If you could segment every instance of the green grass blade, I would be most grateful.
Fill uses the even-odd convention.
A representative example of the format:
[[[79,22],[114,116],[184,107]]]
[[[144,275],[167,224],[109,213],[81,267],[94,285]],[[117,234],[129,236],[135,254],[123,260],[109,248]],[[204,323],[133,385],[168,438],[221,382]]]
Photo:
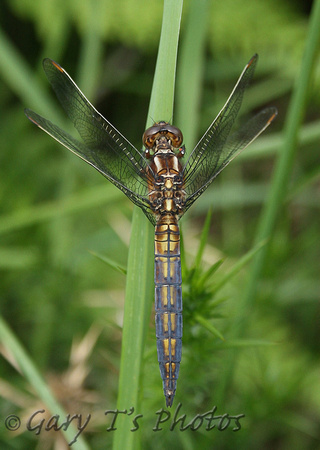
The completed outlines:
[[[152,124],[152,120],[171,120],[173,115],[174,91],[175,87],[176,65],[177,53],[183,0],[164,0],[164,6],[161,33],[156,67],[156,71],[153,83],[152,91],[148,114],[147,126]]]
[[[102,57],[103,45],[100,34],[96,25],[99,21],[102,13],[101,10],[103,6],[102,2],[97,2],[94,0],[90,0],[91,6],[88,10],[89,12],[88,19],[85,23],[85,30],[83,34],[83,40],[81,48],[80,61],[78,71],[79,75],[78,79],[79,83],[88,98],[92,98],[96,90],[97,83],[96,82],[99,75],[99,68],[101,68],[100,61]]]
[[[305,110],[308,97],[308,89],[312,75],[314,65],[318,54],[320,38],[320,0],[315,0],[313,6],[310,18],[307,37],[304,54],[302,60],[300,73],[295,85],[286,120],[283,144],[278,157],[272,182],[270,194],[265,207],[261,215],[260,221],[256,235],[255,242],[259,242],[271,236],[273,230],[279,213],[288,192],[288,187],[289,179],[292,168],[297,146],[299,130],[301,126]],[[248,313],[252,308],[258,287],[259,279],[266,261],[268,246],[265,246],[254,259],[250,275],[241,304],[241,311],[238,323],[233,327],[234,333],[234,338],[241,337],[244,333],[247,325]],[[220,387],[220,391],[217,396],[217,403],[223,403],[230,385],[234,371],[234,367],[236,360],[236,353],[233,351],[229,361]]]
[[[245,152],[242,152],[239,156],[234,162],[236,164],[241,162],[241,161],[257,159],[261,158],[265,158],[271,155],[280,153],[283,142],[283,138],[282,133],[278,132],[265,136],[261,136],[251,145],[247,148]],[[319,120],[318,120],[311,123],[305,124],[302,126],[298,132],[298,144],[299,146],[312,144],[318,141],[320,137],[320,124]]]
[[[200,266],[205,246],[206,246],[207,241],[210,229],[211,220],[212,214],[212,210],[213,209],[209,208],[204,225],[202,230],[199,247],[196,256],[194,265],[196,269]]]
[[[119,411],[134,406],[136,413],[141,413],[140,406],[140,397],[142,362],[146,332],[149,324],[151,309],[154,297],[153,290],[153,264],[152,260],[153,250],[152,240],[153,236],[153,230],[141,211],[135,207],[133,217],[132,232],[128,258],[126,292],[124,316],[118,400],[117,405]],[[151,124],[151,120],[169,120],[172,116],[177,52],[182,6],[182,0],[165,0],[164,5],[162,27],[156,68],[151,97],[147,124]],[[140,447],[140,431],[132,433],[128,427],[130,418],[121,417],[122,420],[117,423],[117,431],[114,437],[113,447],[115,450],[122,449],[128,450]],[[159,374],[159,389],[161,389],[161,380]]]
[[[202,316],[199,314],[195,314],[195,315],[194,319],[205,328],[215,336],[219,338],[220,340],[225,341],[225,339],[219,330],[212,325],[212,323],[207,320]]]
[[[39,80],[25,63],[23,59],[6,35],[0,30],[0,52],[1,56],[0,61],[0,72],[7,85],[20,97],[22,102],[26,105],[32,105],[33,108],[40,111],[46,111],[49,116],[50,113],[52,120],[60,123],[64,123],[61,120],[62,114],[58,113],[54,103],[48,95],[46,90],[39,84]],[[22,110],[20,114],[24,114]]]
[[[257,245],[252,249],[249,251],[233,265],[232,269],[214,286],[213,292],[216,293],[231,280],[249,261],[253,259],[256,254],[266,245],[267,241],[268,240],[264,240]]]
[[[223,263],[224,261],[224,259],[220,259],[209,268],[203,275],[199,277],[199,285],[204,285],[209,279],[219,268]]]
[[[185,31],[182,37],[180,55],[178,69],[177,92],[177,109],[176,125],[180,127],[183,131],[187,152],[190,152],[196,143],[198,127],[200,103],[203,83],[203,78],[205,54],[205,44],[210,2],[207,0],[195,1],[189,2],[188,16],[186,18]]]
[[[90,251],[91,254],[110,266],[111,267],[122,274],[126,274],[127,272],[126,268],[121,265],[113,260],[109,258],[104,255],[97,253],[93,251]]]
[[[3,269],[15,270],[16,269],[24,269],[34,265],[39,261],[39,256],[37,251],[33,248],[15,247],[11,246],[9,247],[0,247],[0,270]]]
[[[308,96],[308,90],[316,57],[318,53],[320,38],[320,0],[316,0],[313,5],[305,51],[301,65],[301,71],[295,86],[289,108],[288,115],[286,119],[283,144],[278,158],[267,204],[262,214],[255,241],[258,242],[270,236],[275,225],[277,216],[288,192],[288,183],[295,156],[298,138],[298,133],[302,123]],[[249,282],[246,294],[246,302],[251,303],[257,288],[257,282],[263,267],[267,251],[267,246],[258,256],[254,263],[254,268],[251,279]]]
[[[123,197],[122,193],[111,186],[102,185],[97,187],[84,190],[82,192],[54,202],[49,202],[19,210],[2,217],[0,224],[0,235],[9,232],[28,226],[71,214],[75,214],[94,207],[116,202]]]
[[[61,407],[54,397],[47,384],[40,375],[37,369],[23,347],[12,332],[4,320],[0,316],[0,339],[10,351],[16,360],[21,371],[39,397],[50,411],[51,415],[58,415],[62,418],[66,418],[67,414]],[[67,430],[61,430],[70,446],[72,444],[78,431],[72,423]],[[75,447],[80,450],[85,450],[89,448],[81,436],[76,439]]]

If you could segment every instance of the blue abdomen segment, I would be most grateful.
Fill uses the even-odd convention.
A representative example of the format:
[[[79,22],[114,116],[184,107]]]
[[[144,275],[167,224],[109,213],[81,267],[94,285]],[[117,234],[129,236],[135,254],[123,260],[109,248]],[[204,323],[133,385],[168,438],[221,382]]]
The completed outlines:
[[[163,387],[167,406],[171,406],[174,398],[181,360],[182,346],[182,300],[181,277],[180,240],[180,236],[178,224],[175,216],[167,215],[161,217],[156,226],[155,231],[155,317],[158,358],[161,376],[163,381]]]

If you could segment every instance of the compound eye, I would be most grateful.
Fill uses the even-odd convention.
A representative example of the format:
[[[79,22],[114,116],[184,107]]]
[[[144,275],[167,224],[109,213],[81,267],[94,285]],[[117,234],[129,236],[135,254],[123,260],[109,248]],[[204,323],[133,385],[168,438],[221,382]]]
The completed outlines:
[[[181,133],[177,134],[174,134],[170,133],[170,137],[173,147],[178,148],[181,146],[182,142],[182,135]]]
[[[142,138],[143,144],[146,148],[151,148],[153,147],[156,136],[159,132],[160,127],[158,126],[152,126],[145,131]]]
[[[143,143],[146,148],[151,149],[153,146],[155,138],[155,136],[144,136],[143,141]]]
[[[175,127],[171,125],[168,125],[167,130],[167,134],[170,139],[172,143],[173,147],[178,148],[180,147],[183,141],[183,137],[182,133],[179,128]]]

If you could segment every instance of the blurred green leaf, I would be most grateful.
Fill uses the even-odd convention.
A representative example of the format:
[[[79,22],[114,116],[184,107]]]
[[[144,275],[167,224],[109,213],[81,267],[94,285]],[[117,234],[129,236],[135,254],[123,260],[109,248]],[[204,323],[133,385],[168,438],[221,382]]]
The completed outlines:
[[[105,256],[92,251],[90,251],[91,254],[107,264],[114,269],[118,271],[122,274],[126,275],[127,271],[126,268],[120,265],[116,262],[109,258]]]

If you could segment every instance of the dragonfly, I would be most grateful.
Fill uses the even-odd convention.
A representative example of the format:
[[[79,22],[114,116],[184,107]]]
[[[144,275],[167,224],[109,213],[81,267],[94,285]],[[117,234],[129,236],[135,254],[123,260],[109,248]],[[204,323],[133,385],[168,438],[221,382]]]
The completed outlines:
[[[182,132],[167,121],[159,120],[144,132],[142,141],[145,150],[138,150],[107,120],[96,110],[64,69],[56,62],[48,58],[44,59],[43,66],[46,75],[57,97],[79,134],[82,140],[77,139],[56,125],[29,109],[24,110],[28,119],[65,147],[92,166],[117,187],[135,204],[140,207],[155,228],[154,280],[155,284],[155,320],[158,360],[167,407],[171,407],[175,396],[182,351],[182,281],[181,272],[179,219],[208,187],[217,176],[234,158],[266,129],[276,117],[278,110],[274,107],[268,107],[256,115],[237,131],[231,132],[242,103],[244,92],[252,80],[258,58],[256,53],[246,65],[228,99],[225,104],[184,163],[185,149]]]

